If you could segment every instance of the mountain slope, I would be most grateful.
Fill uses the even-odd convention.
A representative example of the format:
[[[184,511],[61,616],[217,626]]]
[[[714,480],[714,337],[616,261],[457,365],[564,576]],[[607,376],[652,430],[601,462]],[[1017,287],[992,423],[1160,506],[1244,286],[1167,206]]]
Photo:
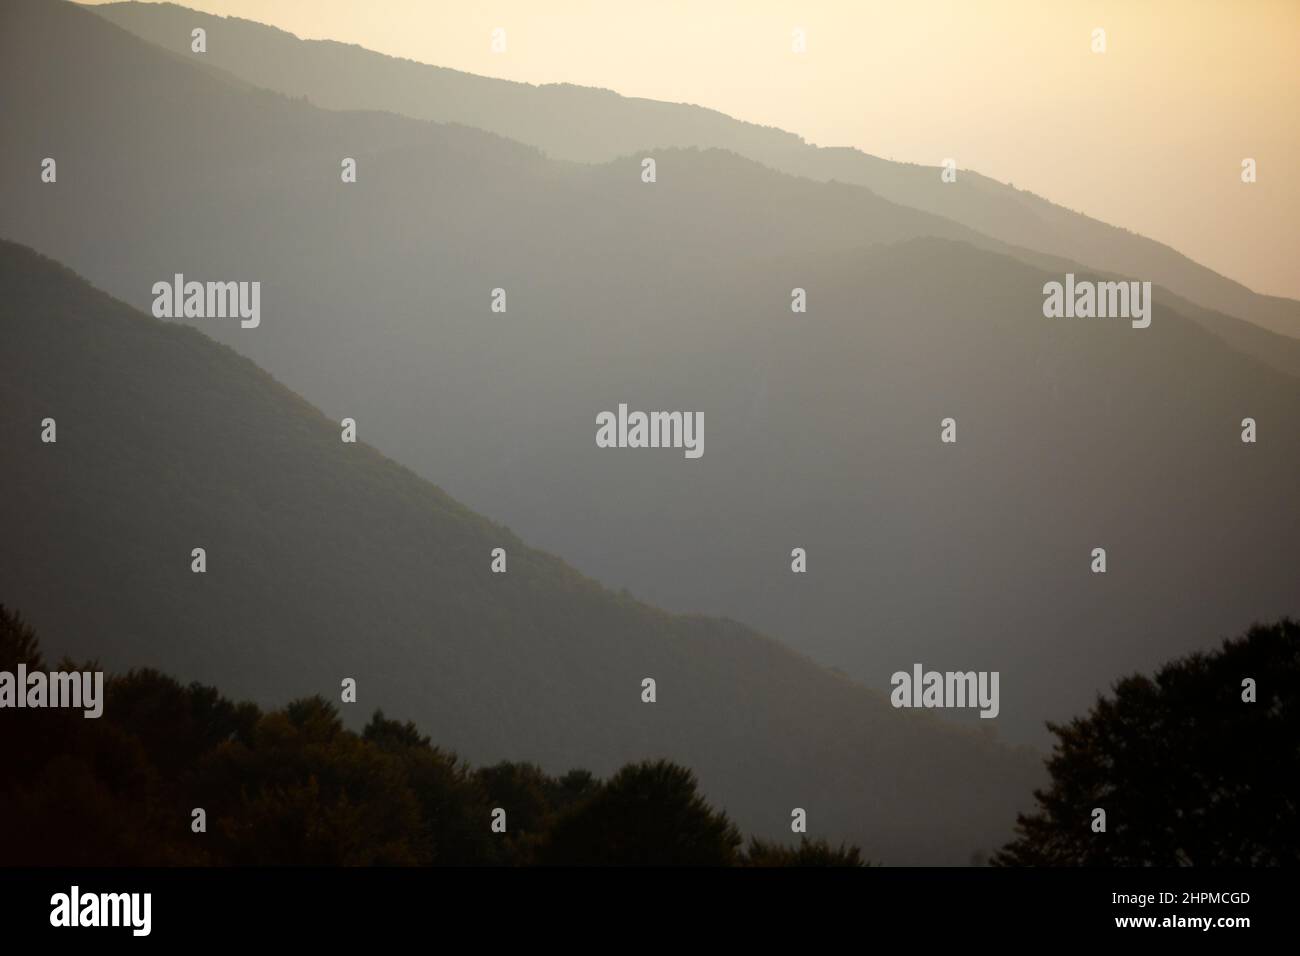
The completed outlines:
[[[107,667],[156,666],[269,702],[317,692],[333,698],[344,676],[358,680],[357,722],[381,705],[391,717],[414,719],[475,760],[532,759],[554,769],[580,764],[602,773],[629,759],[668,754],[696,768],[705,789],[749,829],[775,835],[787,830],[791,807],[805,807],[815,832],[856,840],[888,862],[964,862],[969,851],[1001,841],[1039,776],[1038,759],[921,715],[893,711],[882,697],[821,669],[737,624],[697,617],[674,617],[603,589],[367,447],[341,443],[337,426],[250,363],[198,333],[139,314],[30,250],[0,242],[0,333],[0,444],[6,451],[6,493],[0,497],[0,576],[5,604],[26,608],[50,653],[99,658]],[[488,570],[493,547],[508,549],[508,573]],[[208,572],[190,572],[191,548],[207,548]],[[47,416],[57,420],[57,443],[42,444],[40,422]],[[658,703],[641,703],[641,679],[658,681]]]
[[[434,121],[464,123],[534,145],[555,158],[597,163],[654,148],[722,148],[794,175],[865,186],[888,200],[943,216],[1007,244],[1067,258],[1097,270],[1155,282],[1205,308],[1247,320],[1274,332],[1300,338],[1300,301],[1258,294],[1196,263],[1165,245],[1066,209],[971,171],[963,171],[956,183],[941,184],[938,168],[892,162],[849,148],[818,148],[785,131],[738,121],[711,109],[620,96],[610,91],[563,85],[540,86],[488,78],[395,58],[337,42],[303,40],[278,29],[242,19],[216,17],[172,4],[125,2],[93,7],[93,11],[161,47],[188,54],[191,28],[203,25],[210,39],[206,59],[260,87],[311,100],[326,108],[385,110]]]
[[[62,260],[123,301],[148,310],[153,283],[173,277],[263,281],[262,325],[189,320],[266,368],[335,419],[355,417],[365,440],[593,577],[671,610],[707,612],[740,620],[880,691],[912,664],[1003,673],[1002,734],[1023,741],[1043,740],[1042,722],[1079,712],[1117,676],[1211,644],[1257,619],[1298,612],[1296,473],[1300,470],[1298,381],[1241,356],[1184,314],[1181,302],[1157,286],[1152,327],[1137,331],[1123,321],[1044,319],[1042,285],[1080,267],[1035,253],[1001,254],[999,244],[950,221],[888,202],[861,187],[796,178],[722,151],[656,150],[658,182],[642,183],[637,156],[598,166],[564,163],[483,131],[370,113],[335,113],[222,81],[72,5],[14,0],[3,11],[20,28],[0,34],[0,93],[8,123],[0,154],[0,231]],[[705,455],[596,448],[595,415],[625,402],[635,409],[701,411],[706,421]],[[39,182],[39,156],[60,157],[59,182]],[[1260,442],[1243,446],[1238,436],[1243,417],[1259,421]],[[1088,572],[1093,547],[1110,550],[1108,574]],[[358,182],[340,183],[341,157],[358,158]],[[939,442],[939,421],[958,419],[958,444]],[[790,573],[792,548],[808,549],[809,573]],[[807,289],[809,312],[791,313],[791,289]],[[492,289],[508,291],[508,312],[492,312]]]

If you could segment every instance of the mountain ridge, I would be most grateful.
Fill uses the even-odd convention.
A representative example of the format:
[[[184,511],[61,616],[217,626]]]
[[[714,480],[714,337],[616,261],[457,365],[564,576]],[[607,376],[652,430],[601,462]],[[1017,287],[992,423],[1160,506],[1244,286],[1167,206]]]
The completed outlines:
[[[181,66],[171,55],[72,5],[18,0],[4,9],[22,29],[0,33],[0,96],[10,121],[0,158],[0,231],[71,264],[103,289],[147,311],[152,283],[174,275],[264,282],[261,327],[197,320],[206,334],[235,347],[333,417],[357,419],[366,441],[595,578],[674,611],[706,612],[744,622],[878,690],[912,663],[1002,672],[1006,699],[997,725],[1011,740],[1042,741],[1042,721],[1076,714],[1120,672],[1145,669],[1238,631],[1255,617],[1294,613],[1294,501],[1296,384],[1199,329],[1158,286],[1152,328],[1043,318],[1043,283],[1084,267],[1036,267],[959,224],[890,202],[859,186],[812,182],[721,150],[661,150],[657,183],[641,183],[639,162],[563,163],[495,134],[383,114],[330,112],[273,92],[241,93]],[[619,404],[704,413],[709,451],[687,468],[679,457],[595,447],[594,415]],[[1111,573],[1091,576],[1086,555],[1099,544],[1111,550]],[[39,156],[61,156],[58,185],[38,181]],[[1259,419],[1261,442],[1244,446],[1238,432],[1246,414]],[[940,442],[939,422],[952,415],[960,424],[957,444]],[[358,182],[340,183],[340,157],[359,159]],[[809,553],[808,575],[790,573],[792,547]],[[808,313],[791,312],[793,288],[808,291]],[[491,311],[494,288],[509,290],[509,311]],[[14,94],[25,82],[51,93],[42,100]]]
[[[556,158],[595,163],[640,150],[694,145],[726,148],[775,168],[822,181],[837,179],[868,188],[887,199],[943,216],[1014,247],[1033,248],[1085,264],[1095,270],[1156,282],[1196,303],[1290,337],[1300,337],[1300,301],[1260,294],[1181,254],[1168,245],[1064,207],[971,170],[963,170],[956,183],[940,184],[937,167],[886,160],[849,146],[818,147],[794,133],[733,118],[712,108],[686,103],[669,103],[571,84],[534,84],[497,79],[383,54],[340,41],[302,39],[285,30],[236,17],[215,17],[172,4],[143,4],[128,1],[87,8],[163,47],[189,46],[188,24],[202,23],[239,41],[211,46],[208,56],[254,84],[295,96],[305,95],[330,108],[381,108],[422,119],[460,121],[534,145]],[[350,53],[345,65],[328,61],[335,47]],[[581,95],[569,103],[564,95]]]

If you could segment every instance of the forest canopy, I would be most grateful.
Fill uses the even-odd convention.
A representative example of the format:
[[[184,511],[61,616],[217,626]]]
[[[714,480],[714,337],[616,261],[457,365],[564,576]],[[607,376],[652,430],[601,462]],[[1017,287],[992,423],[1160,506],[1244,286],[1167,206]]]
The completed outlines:
[[[662,759],[629,764],[604,781],[579,768],[554,777],[533,764],[504,762],[478,769],[435,744],[411,722],[393,721],[377,710],[360,733],[346,729],[336,705],[319,696],[296,700],[274,711],[228,700],[213,687],[182,683],[147,668],[107,678],[103,716],[95,720],[69,709],[8,710],[0,738],[0,759],[8,771],[0,782],[0,865],[566,865],[861,866],[860,850],[805,838],[793,847],[752,840],[748,847],[730,818],[703,799],[692,771]],[[36,635],[22,617],[0,606],[0,670],[46,667]],[[63,669],[93,670],[97,665],[62,662]]]

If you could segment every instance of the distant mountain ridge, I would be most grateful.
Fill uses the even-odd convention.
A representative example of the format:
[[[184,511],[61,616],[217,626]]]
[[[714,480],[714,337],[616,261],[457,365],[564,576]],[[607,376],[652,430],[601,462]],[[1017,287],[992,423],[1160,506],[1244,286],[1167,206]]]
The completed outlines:
[[[1014,247],[1073,260],[1095,270],[1155,282],[1199,306],[1245,320],[1285,336],[1300,338],[1300,301],[1258,294],[1160,243],[1062,207],[969,170],[962,170],[956,183],[941,184],[938,168],[890,161],[845,147],[818,148],[787,131],[740,121],[705,107],[625,97],[610,91],[563,84],[534,85],[490,78],[391,57],[337,41],[303,40],[277,28],[242,19],[212,16],[172,4],[125,2],[89,7],[97,14],[166,49],[188,53],[191,28],[203,25],[210,37],[205,60],[256,85],[333,109],[390,111],[420,119],[467,124],[536,146],[556,159],[600,163],[648,149],[722,148],[783,171],[821,181],[837,180],[871,189],[885,199],[947,218]]]

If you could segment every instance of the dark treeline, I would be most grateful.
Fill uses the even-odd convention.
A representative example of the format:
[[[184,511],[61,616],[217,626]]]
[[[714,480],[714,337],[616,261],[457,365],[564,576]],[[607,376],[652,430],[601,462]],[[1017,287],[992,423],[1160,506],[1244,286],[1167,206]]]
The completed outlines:
[[[225,699],[214,687],[181,683],[152,669],[106,679],[103,717],[86,720],[78,709],[5,709],[0,718],[0,865],[565,865],[864,866],[859,849],[804,839],[794,846],[743,838],[737,827],[699,793],[692,771],[664,760],[628,764],[604,781],[579,768],[554,777],[532,764],[504,762],[478,769],[432,743],[415,725],[375,713],[360,734],[346,729],[335,706],[318,695],[271,711]],[[1232,866],[1300,863],[1300,810],[1293,785],[1300,771],[1300,624],[1285,619],[1224,642],[1219,650],[1175,660],[1149,676],[1125,677],[1083,717],[1050,728],[1059,740],[1048,762],[1051,785],[1035,793],[1039,810],[1019,817],[1016,838],[992,858],[993,865]],[[0,604],[0,671],[47,669],[33,628]],[[206,833],[192,832],[193,809],[206,813]],[[97,665],[63,661],[54,670],[94,670]],[[504,833],[490,826],[498,807],[507,814]],[[1096,828],[1096,810],[1105,810],[1105,829]]]
[[[664,760],[629,764],[604,781],[581,769],[554,778],[533,764],[505,762],[477,769],[432,743],[413,723],[390,720],[377,711],[360,734],[345,728],[335,705],[316,696],[268,712],[249,702],[236,703],[198,682],[187,686],[152,669],[106,678],[103,717],[87,720],[78,709],[7,709],[0,718],[0,865],[568,865],[863,866],[859,849],[805,839],[793,847],[753,839],[746,845],[737,827],[699,794],[693,772]],[[47,669],[36,635],[20,616],[0,606],[0,671]],[[193,809],[205,810],[206,832],[193,832]],[[95,670],[97,665],[63,661],[54,670]],[[505,810],[506,832],[492,832],[495,809]]]

